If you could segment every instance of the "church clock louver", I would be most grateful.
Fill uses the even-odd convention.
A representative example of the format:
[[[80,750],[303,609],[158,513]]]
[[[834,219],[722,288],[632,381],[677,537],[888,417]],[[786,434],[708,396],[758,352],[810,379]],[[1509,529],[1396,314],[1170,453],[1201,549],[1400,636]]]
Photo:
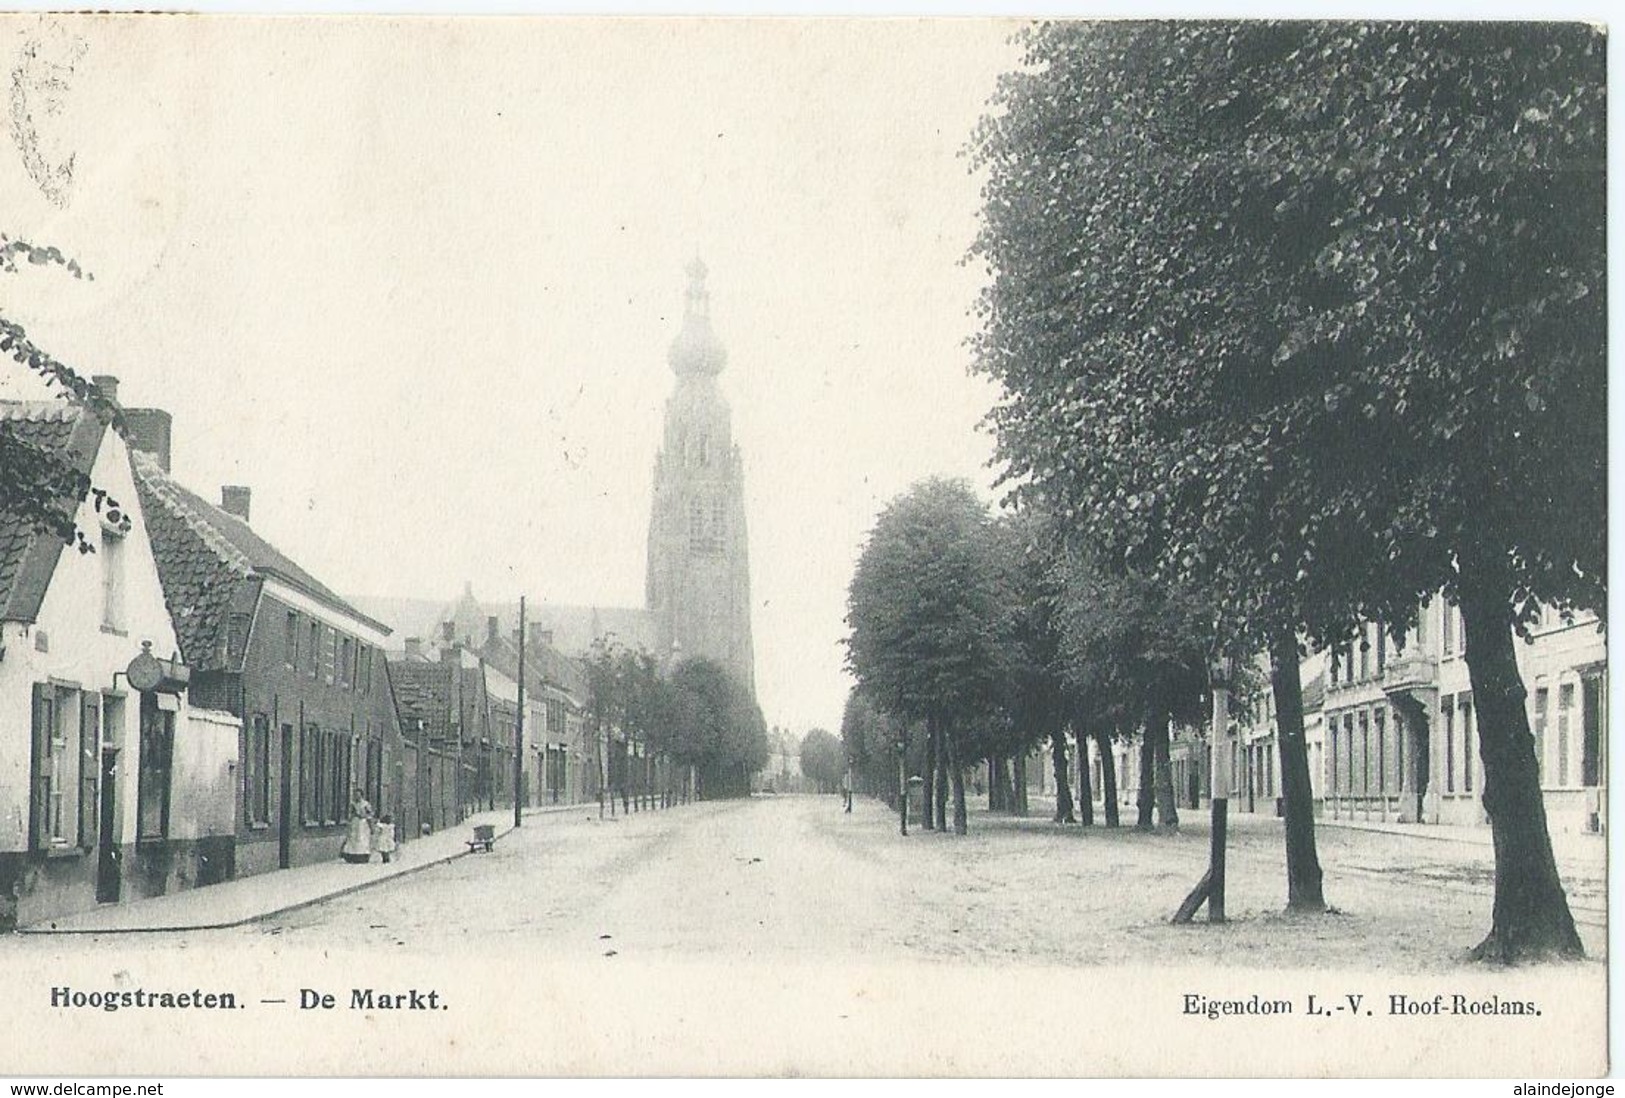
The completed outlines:
[[[666,404],[663,439],[655,461],[648,553],[646,600],[662,655],[679,659],[702,656],[722,664],[754,698],[754,665],[750,615],[749,567],[741,453],[732,438],[730,409],[716,381],[726,362],[726,352],[711,325],[705,265],[697,259],[689,266],[683,326],[667,353],[677,384]]]

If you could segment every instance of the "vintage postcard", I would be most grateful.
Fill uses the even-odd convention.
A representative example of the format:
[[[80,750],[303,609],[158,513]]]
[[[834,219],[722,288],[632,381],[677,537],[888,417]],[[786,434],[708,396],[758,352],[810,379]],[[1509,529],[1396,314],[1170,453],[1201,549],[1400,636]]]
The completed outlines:
[[[1474,1076],[1583,1079],[1608,1072],[1605,28],[1577,23],[16,15],[0,20],[0,945],[9,1027],[7,1076]]]

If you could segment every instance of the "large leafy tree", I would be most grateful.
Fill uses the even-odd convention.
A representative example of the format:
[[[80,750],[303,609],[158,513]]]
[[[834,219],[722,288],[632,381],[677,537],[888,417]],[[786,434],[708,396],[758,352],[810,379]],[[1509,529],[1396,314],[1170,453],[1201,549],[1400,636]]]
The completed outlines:
[[[825,729],[814,728],[804,735],[799,745],[799,758],[801,771],[804,777],[815,784],[820,792],[834,792],[840,789],[847,767],[846,753],[841,740]]]
[[[993,269],[978,360],[1006,389],[993,418],[1011,473],[1143,573],[1216,591],[1221,635],[1239,647],[1268,644],[1282,697],[1294,683],[1297,633],[1334,643],[1364,617],[1404,629],[1422,598],[1439,589],[1463,609],[1497,861],[1494,922],[1478,953],[1497,959],[1580,948],[1554,867],[1512,641],[1537,602],[1604,607],[1603,35],[1589,26],[1482,24],[1141,24],[1045,25],[1027,38],[1027,67],[1007,80],[976,144],[991,177],[978,253]],[[1297,775],[1287,705],[1280,705],[1289,804]]]
[[[758,706],[724,667],[706,658],[690,658],[677,665],[671,676],[666,715],[670,723],[671,754],[679,761],[696,767],[700,783],[699,795],[704,799],[748,796],[751,775],[766,766],[770,755],[766,724]]]
[[[883,509],[862,552],[848,591],[848,665],[865,693],[887,712],[902,721],[923,723],[952,784],[955,832],[967,830],[963,777],[974,732],[994,718],[1007,672],[1009,650],[1007,594],[1002,561],[997,561],[988,508],[963,481],[932,479],[917,484]]]

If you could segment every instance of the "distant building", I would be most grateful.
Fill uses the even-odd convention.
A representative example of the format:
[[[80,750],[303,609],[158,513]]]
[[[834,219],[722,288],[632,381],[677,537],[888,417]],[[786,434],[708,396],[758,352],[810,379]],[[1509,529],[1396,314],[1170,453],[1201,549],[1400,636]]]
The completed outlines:
[[[1456,824],[1487,823],[1482,801],[1484,778],[1473,695],[1465,658],[1466,638],[1459,610],[1434,597],[1421,607],[1417,624],[1397,643],[1373,623],[1363,626],[1359,639],[1332,654],[1326,692],[1326,795],[1332,815]],[[1606,639],[1596,615],[1581,613],[1568,617],[1544,608],[1527,641],[1514,642],[1548,820],[1552,831],[1601,831],[1606,829],[1607,682]]]
[[[690,267],[683,328],[670,347],[669,362],[678,379],[676,389],[667,401],[662,444],[656,459],[649,531],[646,606],[656,622],[658,653],[677,652],[683,657],[707,657],[719,663],[754,697],[755,690],[748,549],[741,454],[731,435],[731,411],[715,380],[726,364],[726,352],[712,329],[705,265],[697,259]]]

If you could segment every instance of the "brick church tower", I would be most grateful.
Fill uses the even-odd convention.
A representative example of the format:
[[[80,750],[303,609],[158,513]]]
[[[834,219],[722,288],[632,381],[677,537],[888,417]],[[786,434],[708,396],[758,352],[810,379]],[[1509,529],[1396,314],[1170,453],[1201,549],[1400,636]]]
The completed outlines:
[[[726,667],[754,698],[754,676],[748,551],[741,454],[731,435],[731,414],[716,381],[726,362],[726,352],[711,327],[705,265],[697,259],[690,266],[683,327],[669,348],[668,359],[678,381],[666,405],[663,438],[654,469],[652,511],[649,531],[646,600],[662,658],[706,656]]]

